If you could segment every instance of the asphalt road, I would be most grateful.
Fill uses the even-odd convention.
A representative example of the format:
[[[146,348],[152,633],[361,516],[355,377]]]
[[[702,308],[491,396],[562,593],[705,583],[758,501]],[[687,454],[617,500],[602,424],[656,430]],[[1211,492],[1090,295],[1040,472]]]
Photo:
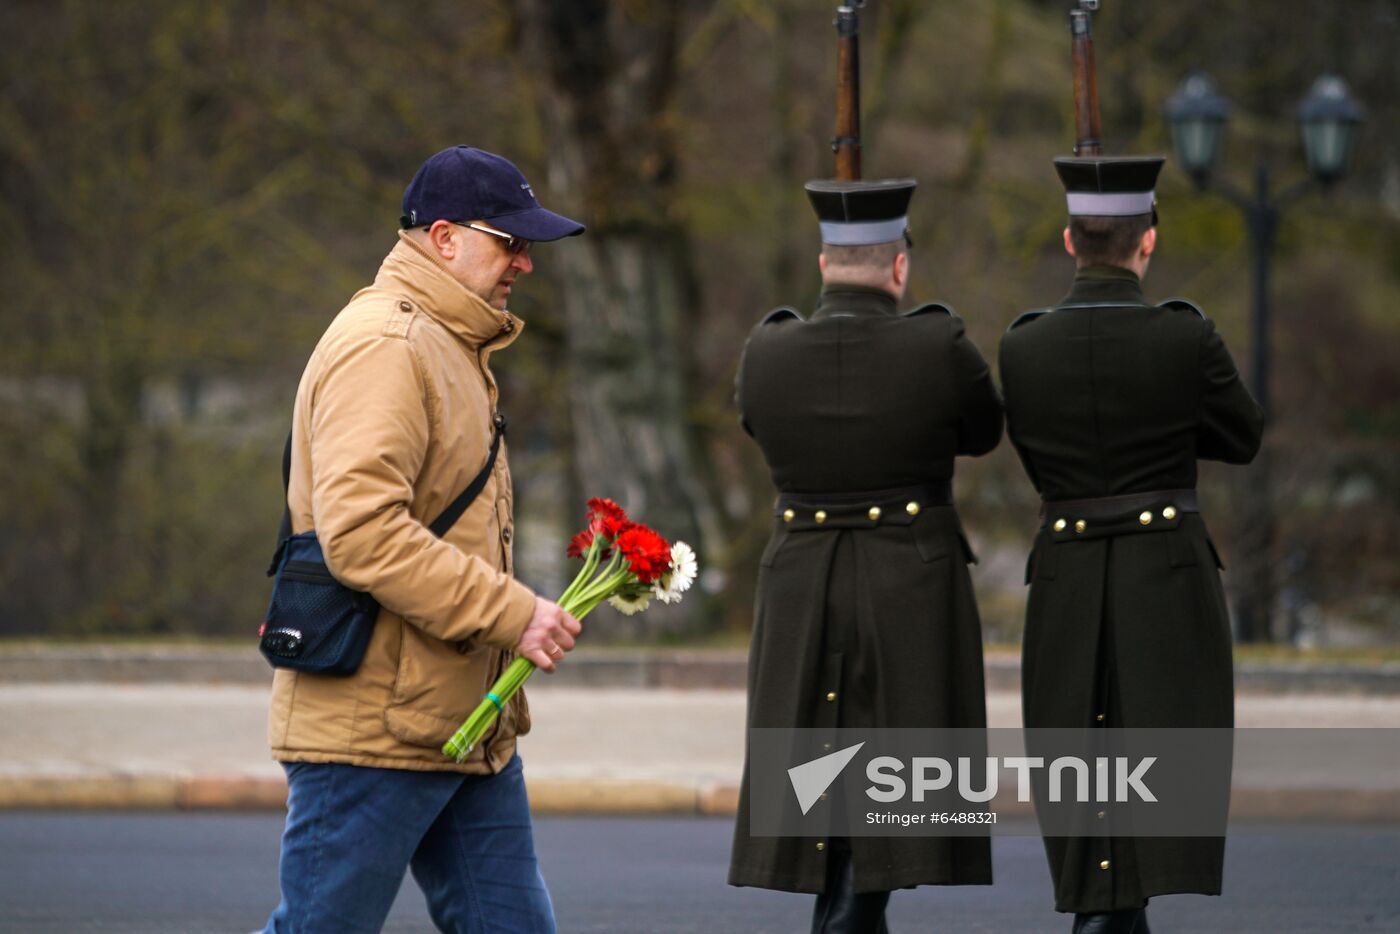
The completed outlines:
[[[276,865],[281,816],[108,813],[0,813],[0,932],[11,934],[78,934],[97,931],[130,934],[201,934],[257,930],[277,899]],[[727,819],[540,819],[536,835],[563,934],[692,934],[802,932],[807,929],[811,897],[727,887],[724,881],[731,824]],[[1154,934],[1181,932],[1267,933],[1400,932],[1400,827],[1320,826],[1254,829],[1231,837],[1224,897],[1177,896],[1154,900],[1150,912]],[[1068,932],[1070,919],[1053,913],[1040,843],[1033,837],[998,837],[994,842],[996,886],[897,892],[891,903],[892,932]],[[408,878],[385,931],[432,931],[420,893]]]

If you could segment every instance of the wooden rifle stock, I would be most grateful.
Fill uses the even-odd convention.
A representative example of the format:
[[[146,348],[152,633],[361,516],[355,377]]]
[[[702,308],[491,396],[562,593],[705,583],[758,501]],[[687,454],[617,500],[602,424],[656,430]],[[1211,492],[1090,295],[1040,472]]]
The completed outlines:
[[[1081,8],[1070,12],[1076,128],[1076,142],[1073,153],[1077,156],[1102,155],[1100,116],[1094,48],[1091,26],[1091,11],[1097,8],[1097,2],[1086,3],[1081,0]]]
[[[835,177],[840,180],[859,180],[861,175],[860,108],[859,75],[859,28],[858,11],[864,4],[864,0],[855,1],[838,7],[835,23],[838,33],[836,123],[832,147],[835,157]]]

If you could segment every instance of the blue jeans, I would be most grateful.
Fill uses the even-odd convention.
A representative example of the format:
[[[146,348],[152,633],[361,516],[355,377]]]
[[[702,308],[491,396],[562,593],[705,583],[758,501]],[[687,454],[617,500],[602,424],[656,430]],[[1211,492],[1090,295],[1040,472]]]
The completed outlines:
[[[281,899],[263,934],[375,934],[381,930],[409,866],[426,896],[431,917],[439,930],[456,934],[554,934],[553,908],[538,866],[520,757],[516,756],[495,776],[307,763],[285,764],[290,794],[280,862]]]

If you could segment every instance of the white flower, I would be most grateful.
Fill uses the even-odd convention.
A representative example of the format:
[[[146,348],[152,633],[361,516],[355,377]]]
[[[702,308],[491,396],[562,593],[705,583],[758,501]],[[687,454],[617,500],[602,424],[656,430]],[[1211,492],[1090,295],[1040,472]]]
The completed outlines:
[[[692,548],[684,542],[677,541],[672,547],[671,552],[670,571],[652,584],[652,591],[659,600],[666,604],[679,603],[684,592],[689,589],[695,580],[698,572],[698,561]]]
[[[622,592],[615,594],[608,599],[609,604],[624,614],[630,616],[642,611],[648,607],[652,595],[644,591],[639,593],[629,594]]]
[[[689,545],[681,541],[677,541],[672,547],[671,554],[671,561],[672,577],[670,589],[678,593],[686,591],[696,579],[698,571],[698,561],[695,553]]]

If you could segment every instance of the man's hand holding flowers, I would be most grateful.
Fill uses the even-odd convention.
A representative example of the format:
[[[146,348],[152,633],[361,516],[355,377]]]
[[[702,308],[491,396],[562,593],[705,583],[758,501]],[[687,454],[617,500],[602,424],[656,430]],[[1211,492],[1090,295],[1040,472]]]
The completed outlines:
[[[568,557],[582,559],[585,564],[556,604],[538,598],[535,613],[517,647],[519,656],[486,694],[485,698],[453,737],[443,747],[443,754],[458,761],[464,759],[514,694],[537,667],[549,671],[573,647],[581,629],[580,620],[605,600],[629,616],[646,608],[653,597],[667,604],[677,603],[696,578],[698,566],[694,551],[682,541],[672,544],[647,526],[631,521],[623,509],[609,499],[589,499],[587,527],[572,538],[567,550]]]

